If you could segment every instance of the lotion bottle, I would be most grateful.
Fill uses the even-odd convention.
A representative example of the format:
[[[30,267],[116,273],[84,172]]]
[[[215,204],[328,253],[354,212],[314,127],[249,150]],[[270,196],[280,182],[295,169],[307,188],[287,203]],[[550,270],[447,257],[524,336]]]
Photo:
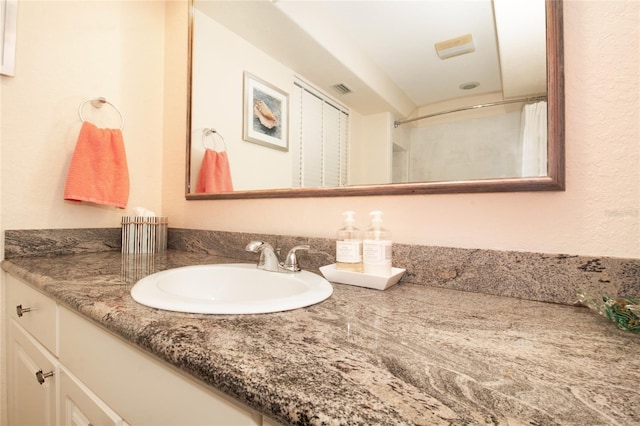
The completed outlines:
[[[391,233],[382,227],[382,211],[374,211],[370,213],[371,221],[371,227],[366,231],[363,243],[363,269],[364,273],[385,276],[391,276],[392,272],[392,248]]]
[[[362,272],[362,238],[361,231],[354,226],[355,222],[355,212],[351,211],[347,211],[343,213],[344,223],[344,227],[337,232],[336,251],[336,269],[353,272]]]

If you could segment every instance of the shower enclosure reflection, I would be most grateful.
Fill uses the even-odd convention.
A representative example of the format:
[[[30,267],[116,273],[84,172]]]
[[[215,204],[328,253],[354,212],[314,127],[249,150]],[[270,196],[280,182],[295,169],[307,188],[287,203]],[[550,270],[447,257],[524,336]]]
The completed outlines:
[[[393,183],[446,181],[520,177],[538,177],[547,175],[547,107],[546,96],[533,97],[464,107],[423,116],[424,125],[405,128],[394,140],[393,159]],[[403,122],[396,122],[396,126],[407,125],[419,120],[411,119]],[[487,111],[477,111],[485,107]]]

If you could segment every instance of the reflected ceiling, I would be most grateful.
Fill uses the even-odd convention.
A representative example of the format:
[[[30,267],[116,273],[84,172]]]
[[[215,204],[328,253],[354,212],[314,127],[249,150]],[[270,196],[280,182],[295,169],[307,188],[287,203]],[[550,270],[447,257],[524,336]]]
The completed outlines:
[[[365,115],[393,110],[399,118],[410,116],[418,107],[463,96],[501,93],[505,79],[512,79],[512,73],[504,68],[508,64],[527,61],[523,56],[515,58],[503,49],[499,53],[493,9],[508,7],[510,0],[479,0],[459,1],[443,0],[409,1],[209,1],[195,0],[196,7],[290,68],[343,103]],[[525,65],[525,69],[544,72],[544,0],[530,0],[525,3],[535,8],[533,12],[523,9],[523,2],[518,2],[519,11],[509,10],[509,22],[513,22],[515,27],[500,35],[500,39],[517,42],[520,50],[530,57],[534,51],[522,40],[523,22],[539,20],[540,36],[537,41],[542,51],[536,54],[542,61],[542,67]],[[475,52],[443,60],[438,57],[434,44],[467,34],[472,34]],[[332,88],[336,83],[345,85],[353,91],[345,96]],[[459,86],[471,82],[481,83],[476,89],[464,91]],[[522,16],[514,19],[514,12]]]

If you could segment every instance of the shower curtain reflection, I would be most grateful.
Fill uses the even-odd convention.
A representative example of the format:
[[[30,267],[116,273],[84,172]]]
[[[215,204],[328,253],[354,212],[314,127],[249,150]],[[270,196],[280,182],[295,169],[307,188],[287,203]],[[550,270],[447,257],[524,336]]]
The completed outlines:
[[[405,126],[408,130],[400,139],[406,139],[404,148],[394,145],[394,160],[393,169],[394,183],[417,182],[456,181],[479,179],[508,178],[527,176],[546,176],[547,171],[546,128],[546,101],[523,107],[522,103],[496,106],[440,116],[429,120],[422,120],[419,127]]]
[[[534,104],[528,104],[523,108],[521,121],[522,159],[522,177],[547,176],[547,102],[542,101]]]

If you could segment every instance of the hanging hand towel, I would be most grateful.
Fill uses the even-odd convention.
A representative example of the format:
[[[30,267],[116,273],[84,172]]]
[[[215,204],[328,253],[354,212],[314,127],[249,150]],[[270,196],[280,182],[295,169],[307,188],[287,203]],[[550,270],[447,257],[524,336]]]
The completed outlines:
[[[233,191],[233,187],[227,153],[226,151],[218,152],[210,149],[206,149],[204,155],[198,176],[196,187],[196,193],[225,192]]]
[[[100,204],[109,205],[124,209],[127,203],[129,194],[129,177],[126,156],[121,129],[100,129],[85,120],[82,125],[68,171],[64,192],[64,199],[72,201],[85,201]]]

